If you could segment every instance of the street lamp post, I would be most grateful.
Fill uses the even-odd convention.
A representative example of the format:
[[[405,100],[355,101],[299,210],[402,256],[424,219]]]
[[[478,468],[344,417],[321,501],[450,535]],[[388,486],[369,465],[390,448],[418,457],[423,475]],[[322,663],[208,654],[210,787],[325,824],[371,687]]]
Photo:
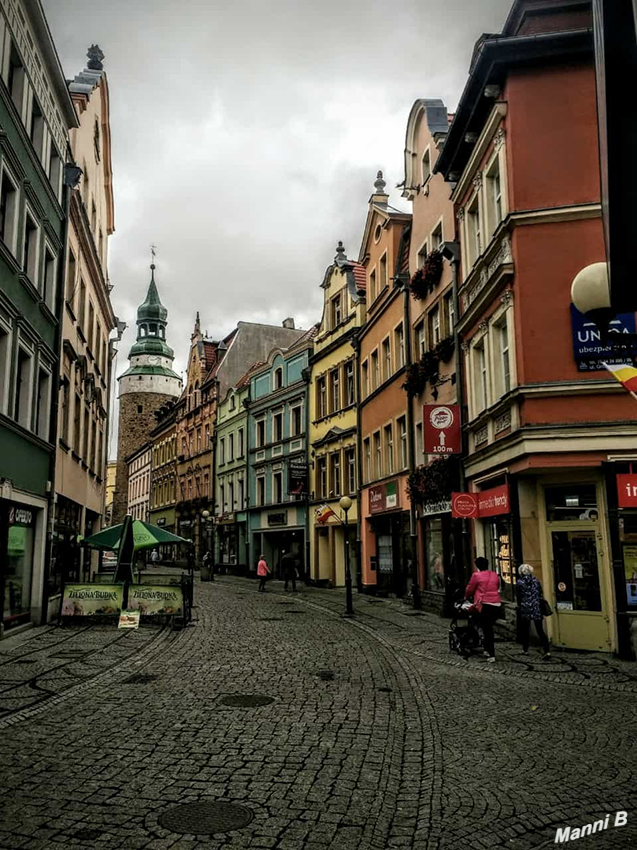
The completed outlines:
[[[352,505],[352,501],[348,496],[344,496],[340,499],[339,504],[345,515],[344,526],[344,542],[345,564],[346,607],[346,616],[354,616],[352,594],[352,582],[350,566],[350,555],[348,525],[348,512]]]

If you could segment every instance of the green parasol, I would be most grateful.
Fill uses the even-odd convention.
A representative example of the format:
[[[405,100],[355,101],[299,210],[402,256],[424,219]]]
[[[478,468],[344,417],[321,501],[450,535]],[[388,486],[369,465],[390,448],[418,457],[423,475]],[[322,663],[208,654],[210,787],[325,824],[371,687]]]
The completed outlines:
[[[150,549],[162,544],[191,544],[191,541],[171,533],[161,528],[139,520],[134,520],[132,524],[133,546],[134,551]],[[105,550],[118,551],[122,532],[125,524],[119,524],[102,530],[83,540],[83,544],[93,548]]]

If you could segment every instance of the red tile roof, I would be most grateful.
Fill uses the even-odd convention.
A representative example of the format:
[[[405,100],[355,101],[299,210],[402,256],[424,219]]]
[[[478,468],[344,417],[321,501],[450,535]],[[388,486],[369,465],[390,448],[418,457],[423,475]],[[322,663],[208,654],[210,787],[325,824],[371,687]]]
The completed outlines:
[[[353,270],[357,291],[362,292],[366,292],[366,272],[365,267],[361,264],[356,262],[352,262]]]
[[[261,360],[256,360],[249,369],[239,380],[236,385],[235,389],[242,389],[248,385],[253,372],[265,365],[266,365],[266,362]]]
[[[204,350],[205,358],[205,364],[207,370],[213,367],[217,361],[217,343],[210,341],[203,341]]]

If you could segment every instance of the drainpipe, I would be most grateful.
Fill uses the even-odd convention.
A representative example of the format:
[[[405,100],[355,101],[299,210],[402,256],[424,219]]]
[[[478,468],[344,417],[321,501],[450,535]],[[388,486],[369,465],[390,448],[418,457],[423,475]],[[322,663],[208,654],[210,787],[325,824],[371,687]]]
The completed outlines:
[[[46,539],[44,558],[42,598],[42,616],[46,623],[49,598],[49,583],[51,568],[56,506],[56,468],[59,426],[59,396],[61,384],[60,375],[62,360],[63,332],[63,319],[66,269],[68,260],[70,204],[72,190],[76,188],[82,176],[82,170],[71,161],[64,164],[63,181],[63,209],[64,213],[62,261],[58,266],[56,299],[54,307],[54,315],[59,319],[58,332],[55,348],[57,360],[52,377],[50,422],[50,437],[53,447],[49,462],[48,501]]]
[[[357,495],[356,551],[357,569],[356,579],[358,592],[362,593],[363,589],[362,580],[362,459],[360,387],[359,365],[360,361],[360,348],[359,329],[351,341],[354,352],[354,364],[355,398],[360,401],[356,406],[356,421],[357,437],[356,441]]]
[[[310,586],[310,528],[309,505],[309,451],[310,417],[309,389],[311,378],[311,367],[309,366],[303,370],[302,375],[305,385],[305,460],[307,473],[305,493],[305,572],[304,580],[306,585]]]
[[[411,572],[413,607],[417,610],[423,608],[419,583],[418,542],[416,507],[414,500],[410,499],[409,523],[410,529]],[[408,275],[398,274],[394,279],[395,284],[399,287],[403,295],[403,335],[405,354],[405,365],[408,373],[413,362],[412,355],[410,318],[409,311],[410,296],[409,279]],[[413,398],[408,394],[406,410],[407,426],[408,470],[410,477],[415,472],[415,430],[413,404]]]
[[[250,417],[249,413],[250,393],[249,388],[247,395],[243,402],[244,408],[246,411],[244,444],[245,459],[244,498],[246,519],[245,532],[246,570],[249,577],[251,562],[251,538],[250,515],[250,468],[249,464],[250,450]]]
[[[456,400],[460,410],[461,421],[464,416],[465,401],[464,396],[464,366],[462,356],[460,335],[457,328],[460,316],[459,307],[459,295],[458,270],[460,255],[459,244],[453,240],[442,244],[441,249],[443,256],[449,261],[452,271],[452,296],[454,308],[454,326],[453,331],[456,374]],[[468,518],[461,518],[461,547],[463,566],[466,567],[471,564],[471,538]],[[462,450],[459,467],[459,484],[461,493],[466,491],[466,480],[463,461],[467,452],[467,436],[463,427],[461,430]]]

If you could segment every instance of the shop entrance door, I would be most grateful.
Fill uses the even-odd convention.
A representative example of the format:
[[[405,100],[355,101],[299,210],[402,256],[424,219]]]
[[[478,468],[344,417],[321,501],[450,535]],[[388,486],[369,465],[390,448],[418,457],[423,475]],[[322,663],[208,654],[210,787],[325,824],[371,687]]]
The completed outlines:
[[[548,524],[551,550],[555,604],[553,638],[554,644],[576,649],[612,651],[612,636],[608,605],[600,575],[600,566],[597,524],[579,521],[575,523],[552,523]]]

